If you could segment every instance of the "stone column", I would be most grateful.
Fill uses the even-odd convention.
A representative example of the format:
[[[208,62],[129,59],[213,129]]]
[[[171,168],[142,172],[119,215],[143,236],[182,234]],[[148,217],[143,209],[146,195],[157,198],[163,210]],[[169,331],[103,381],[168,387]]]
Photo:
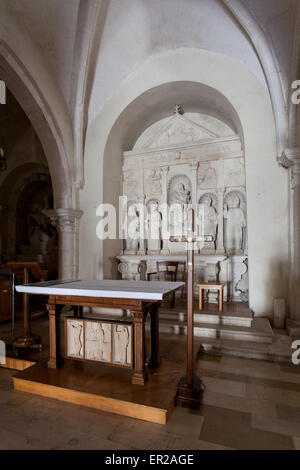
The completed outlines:
[[[292,149],[287,149],[286,151],[279,160],[280,165],[289,170],[290,192],[290,256],[289,279],[289,303],[291,319],[300,322],[300,250],[300,148],[294,148]]]
[[[58,209],[54,210],[43,211],[50,219],[52,224],[55,226],[58,232],[59,242],[59,279],[73,279],[78,276],[79,260],[79,222],[83,212],[79,210],[67,209]]]
[[[162,167],[161,170],[161,175],[162,175],[161,180],[162,194],[161,203],[166,209],[167,207],[168,202],[167,187],[167,181],[169,168],[168,166],[166,167]],[[169,243],[168,239],[163,239],[163,241],[162,254],[166,254],[165,255],[169,254]],[[168,227],[168,220],[162,221],[163,224],[161,228]],[[162,215],[168,218],[168,214],[167,213]]]
[[[223,254],[225,253],[224,244],[224,192],[225,192],[224,188],[220,187],[219,189],[218,187],[218,233],[217,240],[216,253],[219,254]]]
[[[196,210],[197,202],[197,180],[198,164],[199,166],[198,162],[197,162],[190,164],[192,175],[192,203],[194,210]]]
[[[145,197],[144,195],[138,199],[138,204],[140,208],[139,216],[140,222],[140,232],[141,236],[139,240],[139,248],[137,254],[140,255],[144,255],[146,254],[145,243],[145,222],[147,215],[145,212]]]

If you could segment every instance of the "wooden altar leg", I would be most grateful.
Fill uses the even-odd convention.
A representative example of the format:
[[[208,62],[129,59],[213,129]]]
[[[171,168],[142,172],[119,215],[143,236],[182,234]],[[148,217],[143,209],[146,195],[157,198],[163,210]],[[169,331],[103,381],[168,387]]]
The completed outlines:
[[[200,286],[199,288],[199,310],[202,311],[203,309],[204,298],[203,291],[203,290]]]
[[[219,289],[219,312],[222,313],[223,311],[223,287]]]
[[[145,368],[145,312],[137,311],[130,311],[133,317],[134,327],[134,371],[132,377],[132,384],[139,385],[144,385],[148,379],[147,372]]]
[[[153,304],[150,311],[151,325],[151,356],[149,362],[149,367],[154,368],[158,367],[159,363],[159,317],[158,315],[159,305],[160,304],[157,303]]]
[[[60,354],[59,349],[59,315],[56,311],[56,304],[48,304],[47,309],[49,312],[49,328],[50,352],[50,356],[49,360],[47,364],[50,369],[56,369],[60,366],[61,362]]]

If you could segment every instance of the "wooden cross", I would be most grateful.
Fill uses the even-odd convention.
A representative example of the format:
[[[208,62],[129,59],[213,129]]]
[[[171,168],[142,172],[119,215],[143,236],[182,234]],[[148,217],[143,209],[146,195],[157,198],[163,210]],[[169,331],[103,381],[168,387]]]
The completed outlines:
[[[194,347],[193,343],[194,329],[194,242],[214,242],[214,237],[209,235],[199,236],[195,236],[194,229],[194,209],[188,209],[187,220],[188,227],[186,236],[178,237],[170,236],[170,242],[174,242],[187,243],[187,368],[186,377],[182,377],[178,385],[178,388],[176,400],[177,404],[189,408],[198,408],[200,405],[200,399],[202,390],[200,378],[194,377]]]

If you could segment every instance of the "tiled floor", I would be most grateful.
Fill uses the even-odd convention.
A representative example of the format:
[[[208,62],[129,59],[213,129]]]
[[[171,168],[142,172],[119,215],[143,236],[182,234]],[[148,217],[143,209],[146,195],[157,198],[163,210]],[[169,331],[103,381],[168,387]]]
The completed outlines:
[[[159,450],[170,449],[300,449],[300,376],[298,367],[225,357],[201,356],[197,367],[206,388],[201,409],[193,412],[180,408],[176,408],[167,426],[158,425],[78,407],[53,400],[38,397],[19,392],[13,393],[11,377],[15,372],[0,368],[0,449],[155,449]]]

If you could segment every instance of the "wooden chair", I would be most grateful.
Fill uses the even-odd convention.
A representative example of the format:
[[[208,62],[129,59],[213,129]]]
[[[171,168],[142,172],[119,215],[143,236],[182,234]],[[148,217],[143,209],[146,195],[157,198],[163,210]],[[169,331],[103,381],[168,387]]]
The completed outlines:
[[[177,281],[177,277],[178,269],[179,262],[163,261],[156,263],[157,267],[157,272],[149,273],[148,272],[147,279],[149,281],[151,280],[151,276],[155,275],[157,280],[162,281],[176,282]],[[172,310],[175,306],[175,291],[174,293],[173,291],[170,306]]]

